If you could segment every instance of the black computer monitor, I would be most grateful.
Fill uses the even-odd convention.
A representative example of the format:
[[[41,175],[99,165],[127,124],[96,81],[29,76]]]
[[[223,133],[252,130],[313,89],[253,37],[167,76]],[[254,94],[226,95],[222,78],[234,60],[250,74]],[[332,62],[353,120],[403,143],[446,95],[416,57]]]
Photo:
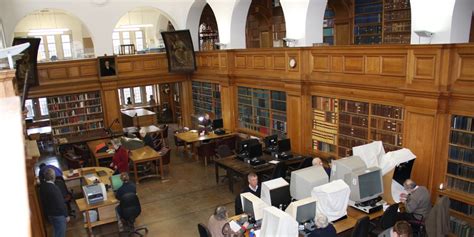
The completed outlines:
[[[249,152],[250,146],[255,144],[259,144],[258,140],[256,139],[247,139],[249,140],[240,141],[239,144],[239,153]]]
[[[265,145],[267,148],[270,147],[276,147],[278,144],[278,135],[271,135],[266,137],[265,136],[264,141]]]
[[[303,205],[297,207],[296,221],[299,223],[304,223],[314,219],[314,218],[316,215],[316,202],[310,202]]]
[[[279,140],[278,143],[278,152],[284,152],[291,151],[291,144],[290,139],[282,139],[284,140]]]
[[[270,190],[271,205],[276,207],[279,208],[281,204],[285,208],[291,203],[290,188],[289,184],[284,186],[273,189]]]
[[[249,151],[248,159],[249,158],[253,158],[262,156],[262,144],[258,143],[256,144],[251,144],[248,151]]]
[[[216,119],[212,121],[212,128],[215,129],[223,128],[223,119]]]

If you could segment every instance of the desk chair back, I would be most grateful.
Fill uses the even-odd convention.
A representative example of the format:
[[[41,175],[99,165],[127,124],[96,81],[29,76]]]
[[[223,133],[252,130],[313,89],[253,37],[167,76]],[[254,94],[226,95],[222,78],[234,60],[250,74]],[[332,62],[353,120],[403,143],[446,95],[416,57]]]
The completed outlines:
[[[210,142],[206,143],[201,143],[201,144],[198,148],[197,152],[199,157],[200,158],[204,159],[206,167],[207,165],[207,161],[208,157],[210,159],[216,155],[215,147],[215,143],[213,142]]]
[[[182,132],[185,132],[182,130],[178,130],[174,131],[174,142],[177,149],[179,146],[183,146],[183,147],[185,146],[185,142],[177,137],[176,135]]]
[[[393,227],[397,220],[398,214],[398,210],[399,204],[397,203],[390,205],[385,211],[380,220],[380,227],[384,230]]]
[[[305,157],[307,158],[303,158],[305,159],[299,164],[298,169],[302,169],[305,168],[312,166],[312,162],[313,158],[311,157]]]
[[[286,178],[286,175],[288,168],[285,162],[279,162],[275,167],[272,174],[271,179],[282,178]]]
[[[351,237],[365,237],[369,236],[369,232],[370,220],[368,216],[361,217],[363,218],[358,219],[356,224],[351,235]]]
[[[205,225],[201,223],[198,224],[198,228],[199,236],[202,237],[212,237],[210,232],[206,225]]]
[[[136,218],[140,215],[141,211],[141,206],[138,197],[135,193],[126,193],[121,197],[120,202],[119,209],[120,207],[121,218],[122,218],[127,222],[131,224],[133,224],[134,223]]]
[[[168,137],[168,130],[169,126],[167,124],[163,124],[158,127],[162,130],[161,132],[164,139],[167,139]]]
[[[216,156],[219,158],[223,158],[235,155],[229,147],[228,145],[224,144],[217,146],[216,150]]]

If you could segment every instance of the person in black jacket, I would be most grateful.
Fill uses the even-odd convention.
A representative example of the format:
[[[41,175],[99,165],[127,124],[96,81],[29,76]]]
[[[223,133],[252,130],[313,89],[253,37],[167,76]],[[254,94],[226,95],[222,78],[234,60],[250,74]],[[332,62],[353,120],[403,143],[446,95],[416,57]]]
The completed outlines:
[[[315,224],[316,228],[309,234],[309,237],[337,237],[337,235],[336,231],[334,227],[331,223],[328,222],[328,218],[324,215],[319,214],[315,219]]]
[[[50,222],[53,226],[54,232],[54,237],[64,237],[66,233],[66,224],[70,220],[64,200],[62,193],[59,189],[55,184],[55,179],[56,175],[54,169],[48,168],[44,173],[45,182],[40,184],[40,196],[42,203],[44,212]]]
[[[258,184],[258,175],[252,172],[248,174],[248,186],[241,191],[236,197],[235,202],[235,214],[238,215],[243,213],[242,205],[240,195],[240,193],[244,193],[249,192],[256,196],[260,198],[261,193],[261,189],[259,185]]]
[[[121,198],[127,193],[135,193],[136,195],[136,187],[134,183],[130,182],[129,176],[127,172],[123,172],[119,175],[123,183],[121,187],[116,191],[115,195],[118,200],[121,201]],[[122,211],[119,204],[116,208],[116,211],[118,223],[118,227],[120,231],[123,230],[123,223],[121,218],[122,214]]]

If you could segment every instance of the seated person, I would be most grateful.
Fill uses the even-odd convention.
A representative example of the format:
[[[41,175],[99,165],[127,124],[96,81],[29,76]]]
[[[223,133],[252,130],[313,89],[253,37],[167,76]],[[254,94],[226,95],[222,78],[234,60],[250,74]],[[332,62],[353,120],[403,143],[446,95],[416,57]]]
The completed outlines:
[[[46,170],[50,168],[54,170],[56,178],[57,177],[63,177],[63,173],[62,170],[55,166],[51,165],[46,165],[45,163],[41,163],[39,166],[39,171],[38,176],[40,180],[40,182],[45,182],[44,175]]]
[[[392,229],[391,234],[392,237],[412,237],[413,235],[411,225],[406,221],[399,221],[395,223]]]
[[[123,196],[127,193],[136,193],[136,187],[134,183],[130,182],[128,173],[123,171],[120,175],[120,179],[122,180],[122,185],[115,193],[116,198],[120,201]],[[120,206],[119,204],[116,208],[117,219],[118,221],[119,230],[122,230],[123,227],[122,220],[120,217],[121,215],[121,211]]]
[[[150,98],[148,102],[149,105],[154,106],[156,105],[156,102],[153,95],[150,95]]]
[[[208,127],[212,125],[212,119],[211,121],[210,116],[207,112],[204,116],[199,118],[199,125],[202,125],[204,127]]]
[[[117,142],[113,145],[115,150],[115,151],[114,155],[112,159],[112,163],[110,164],[110,168],[114,169],[114,174],[118,174],[124,172],[128,172],[129,168],[129,155],[127,150],[118,142]]]
[[[400,194],[400,200],[405,206],[406,212],[401,214],[401,219],[406,220],[412,220],[416,219],[420,220],[421,217],[426,218],[431,209],[431,205],[430,194],[427,188],[423,186],[418,186],[412,179],[408,179],[403,183],[404,189],[408,192]]]
[[[210,216],[207,227],[208,227],[209,231],[213,237],[224,237],[223,232],[223,230],[222,232],[224,226],[227,222],[228,214],[225,206],[218,206],[215,210],[214,215]]]
[[[315,217],[315,224],[316,228],[309,234],[309,237],[337,237],[337,235],[336,231],[334,227],[331,223],[328,222],[328,218],[324,215],[320,214]]]
[[[252,172],[248,174],[248,186],[241,191],[237,196],[235,200],[235,214],[238,215],[243,213],[243,211],[241,202],[240,193],[244,193],[249,192],[258,197],[260,197],[261,193],[261,189],[259,185],[258,184],[258,177],[256,173]]]
[[[312,165],[315,166],[319,166],[323,167],[326,172],[328,175],[329,177],[331,173],[331,168],[328,168],[324,166],[322,161],[321,158],[317,157],[315,157],[312,162]]]

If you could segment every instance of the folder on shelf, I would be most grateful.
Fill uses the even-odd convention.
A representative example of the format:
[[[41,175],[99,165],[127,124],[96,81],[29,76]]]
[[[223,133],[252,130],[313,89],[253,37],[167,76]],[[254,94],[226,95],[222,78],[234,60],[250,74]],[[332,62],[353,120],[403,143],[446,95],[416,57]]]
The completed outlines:
[[[106,152],[108,150],[108,146],[104,143],[102,143],[98,144],[95,148],[95,152],[98,153]]]

